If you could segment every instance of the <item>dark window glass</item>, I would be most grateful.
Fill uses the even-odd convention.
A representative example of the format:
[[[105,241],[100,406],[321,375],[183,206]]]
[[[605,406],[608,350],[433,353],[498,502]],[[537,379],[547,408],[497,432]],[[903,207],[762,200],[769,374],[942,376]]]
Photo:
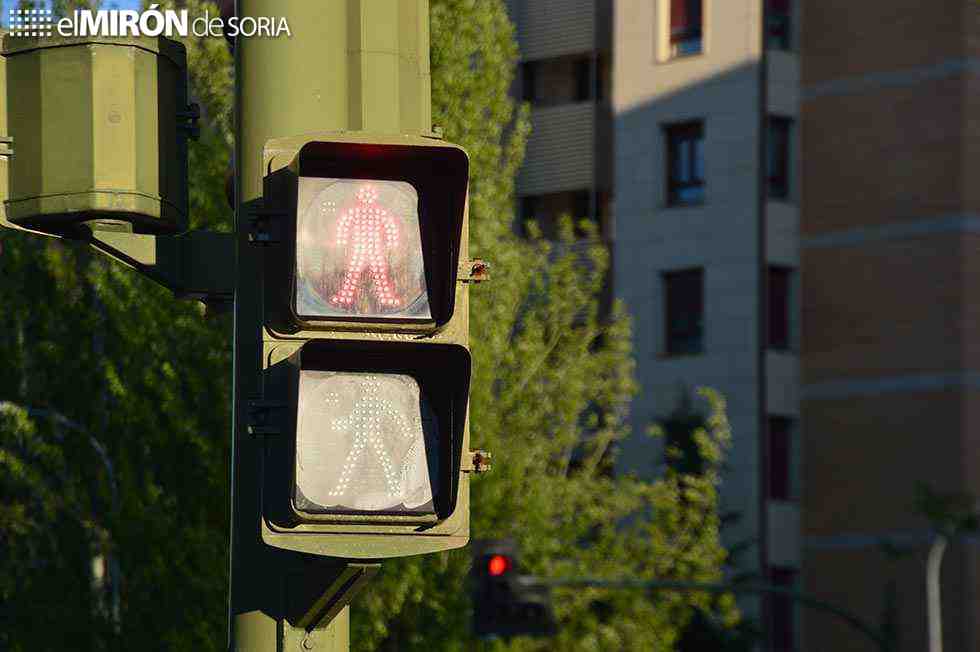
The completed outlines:
[[[664,273],[665,303],[666,354],[671,355],[702,353],[703,346],[703,270],[698,269]]]
[[[588,101],[591,97],[590,86],[591,88],[591,60],[587,58],[579,59],[574,62],[574,72],[576,89],[575,96],[575,100],[579,102]]]
[[[702,0],[671,0],[671,12],[670,33],[671,55],[678,56],[697,54],[702,51]]]
[[[792,297],[791,293],[792,275],[792,269],[783,267],[768,267],[767,287],[768,295],[768,327],[767,338],[768,349],[787,350],[791,348],[791,315]]]
[[[588,190],[580,190],[573,193],[573,213],[572,217],[577,220],[592,218],[591,211],[591,192]]]
[[[609,95],[607,87],[609,76],[609,58],[601,55],[598,59],[596,69],[596,87],[595,98],[597,102],[604,102]]]
[[[766,16],[767,28],[767,47],[771,49],[789,50],[791,45],[791,13],[790,0],[767,0]]]
[[[662,423],[665,437],[665,462],[679,473],[693,475],[700,475],[704,473],[705,461],[693,436],[696,430],[705,426],[705,421],[702,416],[695,414],[674,415]]]
[[[536,62],[526,62],[522,64],[522,100],[533,104],[536,100]]]
[[[696,204],[704,201],[704,167],[703,126],[701,122],[667,126],[668,181],[668,205]]]
[[[770,198],[781,199],[788,199],[790,186],[791,151],[791,120],[779,117],[769,117],[768,157],[768,194]]]
[[[773,500],[793,500],[793,496],[792,463],[793,452],[792,429],[793,423],[791,419],[786,417],[771,416],[768,420],[768,497]]]
[[[771,598],[771,628],[772,650],[780,652],[792,652],[797,649],[796,642],[795,612],[793,599],[789,596],[773,594]],[[771,582],[774,586],[790,590],[795,589],[798,575],[797,569],[781,567],[771,568]]]
[[[581,228],[581,220],[595,221],[591,208],[591,191],[587,190],[581,190],[574,192],[572,200],[573,206],[572,215],[575,225],[574,231],[577,238],[582,238],[587,235],[587,231]]]
[[[538,196],[523,196],[520,201],[520,219],[519,232],[525,237],[529,235],[527,227],[527,223],[531,220],[538,218]]]
[[[564,215],[572,218],[575,229],[574,234],[578,239],[589,235],[589,230],[581,228],[583,220],[595,221],[596,217],[592,205],[592,190],[586,189],[573,191],[525,196],[520,199],[520,232],[525,237],[529,235],[527,227],[528,221],[534,221],[539,227],[544,238],[551,240],[559,238],[559,221]]]
[[[528,61],[521,64],[522,99],[537,107],[547,107],[594,100],[599,92],[596,87],[599,72],[594,65],[595,55],[591,53],[578,54]]]

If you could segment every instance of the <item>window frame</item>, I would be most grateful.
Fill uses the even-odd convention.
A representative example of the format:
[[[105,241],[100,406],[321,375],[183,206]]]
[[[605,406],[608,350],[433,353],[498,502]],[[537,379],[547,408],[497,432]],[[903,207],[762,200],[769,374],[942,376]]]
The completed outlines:
[[[591,56],[582,56],[574,59],[572,63],[573,69],[573,75],[575,82],[575,88],[574,103],[590,102],[594,101],[594,91],[592,81],[593,77]]]
[[[705,201],[706,185],[704,174],[705,163],[704,148],[704,120],[694,120],[664,125],[664,136],[666,144],[666,205],[670,207],[702,205]],[[682,153],[681,148],[687,149],[687,165],[686,175],[691,180],[678,180],[676,173],[678,166],[675,162]],[[695,188],[698,196],[690,198],[682,197],[683,193]],[[696,162],[700,156],[700,166]],[[700,178],[697,174],[700,168]]]
[[[770,623],[770,636],[775,650],[779,650],[783,652],[795,652],[798,648],[798,627],[797,606],[792,596],[781,594],[771,594],[770,599],[769,619]],[[774,566],[769,568],[770,582],[773,586],[789,590],[796,590],[800,579],[800,569],[786,566]]]
[[[794,350],[795,341],[793,324],[795,268],[789,266],[779,265],[768,265],[766,269],[767,276],[766,283],[766,346],[767,350],[782,352],[789,352]],[[777,281],[785,290],[785,295],[782,299],[782,310],[777,310],[774,292],[777,286]],[[775,331],[782,331],[782,339],[777,339]],[[775,329],[777,316],[779,320],[779,327]]]
[[[699,355],[705,353],[705,275],[703,266],[661,272],[661,279],[663,291],[664,334],[662,350],[665,357],[673,357]],[[673,327],[676,322],[676,313],[684,304],[683,300],[678,306],[677,296],[673,294],[685,289],[678,284],[685,282],[697,284],[696,300],[686,301],[691,306],[696,306],[696,310],[691,310],[696,316],[686,334]],[[685,340],[696,341],[694,345],[681,345]]]
[[[765,9],[766,35],[766,48],[771,50],[790,51],[793,46],[793,11],[792,0],[766,0]],[[784,5],[785,9],[779,7],[780,3]]]
[[[668,0],[668,6],[666,26],[666,39],[669,58],[680,58],[699,55],[704,53],[704,8],[705,0]],[[677,16],[682,13],[686,17],[684,27],[675,27]],[[683,6],[684,10],[678,10],[678,6]]]
[[[766,420],[767,435],[766,440],[766,485],[765,490],[767,499],[772,501],[793,502],[798,501],[795,455],[799,443],[796,434],[796,418],[780,415],[769,415]]]

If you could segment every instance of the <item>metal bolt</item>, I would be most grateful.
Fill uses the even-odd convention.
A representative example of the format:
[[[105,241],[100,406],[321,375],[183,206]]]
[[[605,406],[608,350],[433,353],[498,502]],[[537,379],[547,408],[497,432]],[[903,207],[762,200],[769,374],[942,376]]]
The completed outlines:
[[[303,644],[304,649],[311,650],[315,647],[315,643],[312,638],[310,633],[307,633],[303,640],[302,646]]]
[[[491,466],[490,461],[492,457],[492,453],[482,450],[473,451],[472,465],[474,473],[482,473],[490,471],[492,467]]]
[[[475,260],[472,262],[471,273],[471,279],[477,283],[488,280],[490,275],[489,272],[490,264],[482,260]]]

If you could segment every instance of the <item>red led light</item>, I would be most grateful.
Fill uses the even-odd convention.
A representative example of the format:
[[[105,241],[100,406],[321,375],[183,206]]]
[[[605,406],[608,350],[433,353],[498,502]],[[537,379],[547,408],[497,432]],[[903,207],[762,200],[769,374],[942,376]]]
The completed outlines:
[[[354,305],[362,291],[368,286],[378,304],[383,307],[394,307],[401,304],[401,298],[395,290],[388,261],[388,252],[399,244],[398,222],[386,209],[377,205],[378,190],[370,185],[364,185],[356,193],[356,205],[343,213],[337,224],[336,245],[347,248],[348,253],[341,286],[329,299],[330,303],[340,307],[346,307]],[[369,286],[363,274],[366,269],[369,273],[365,277],[370,280]]]
[[[487,569],[490,576],[500,576],[507,572],[511,567],[511,559],[503,555],[496,554],[491,556],[487,563]]]
[[[300,181],[296,231],[296,270],[295,309],[297,316],[314,319],[345,317],[416,320],[430,319],[421,237],[420,206],[416,189],[408,182],[391,180],[312,178],[302,177]]]

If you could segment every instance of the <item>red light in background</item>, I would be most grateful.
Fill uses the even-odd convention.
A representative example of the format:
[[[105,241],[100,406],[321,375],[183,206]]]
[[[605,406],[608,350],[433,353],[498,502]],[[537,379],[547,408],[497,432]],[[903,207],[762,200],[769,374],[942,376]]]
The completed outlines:
[[[512,564],[510,558],[500,554],[492,555],[488,561],[487,568],[489,575],[494,576],[499,576],[510,570]]]

